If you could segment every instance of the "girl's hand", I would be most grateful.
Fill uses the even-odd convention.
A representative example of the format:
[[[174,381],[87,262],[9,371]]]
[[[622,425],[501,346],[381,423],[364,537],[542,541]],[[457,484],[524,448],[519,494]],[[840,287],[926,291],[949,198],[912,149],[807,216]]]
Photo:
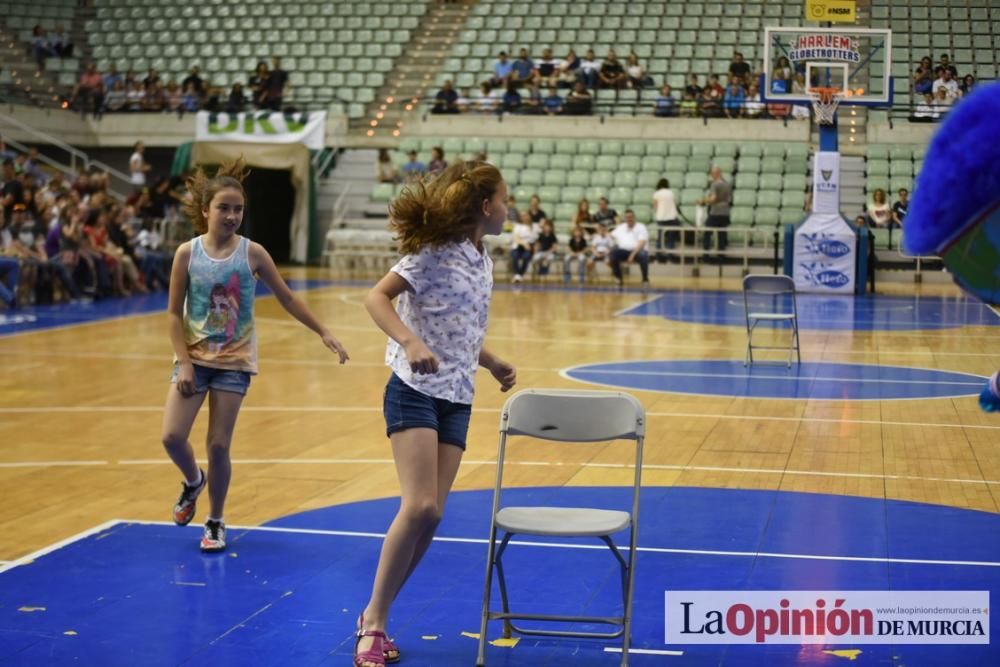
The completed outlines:
[[[490,371],[494,378],[500,383],[502,392],[507,392],[516,385],[516,370],[514,366],[501,360],[497,359],[489,368]]]
[[[176,386],[179,392],[185,397],[191,397],[195,392],[195,373],[193,364],[190,362],[181,362],[179,365]]]
[[[326,347],[338,355],[340,364],[344,364],[350,358],[346,350],[342,345],[333,335],[326,331],[321,337],[323,342]]]
[[[416,338],[404,347],[405,353],[410,364],[411,369],[414,373],[423,374],[437,373],[439,366],[439,362],[435,356],[420,339]]]

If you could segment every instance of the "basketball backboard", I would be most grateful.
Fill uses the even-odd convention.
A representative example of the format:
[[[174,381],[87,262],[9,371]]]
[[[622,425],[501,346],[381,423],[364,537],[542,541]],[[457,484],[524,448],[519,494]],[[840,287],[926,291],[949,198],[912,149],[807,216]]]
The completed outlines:
[[[855,28],[765,27],[763,59],[764,82],[762,92],[766,101],[778,103],[810,103],[809,90],[816,87],[841,89],[845,95],[840,104],[878,106],[890,104],[892,100],[891,59],[891,30]]]

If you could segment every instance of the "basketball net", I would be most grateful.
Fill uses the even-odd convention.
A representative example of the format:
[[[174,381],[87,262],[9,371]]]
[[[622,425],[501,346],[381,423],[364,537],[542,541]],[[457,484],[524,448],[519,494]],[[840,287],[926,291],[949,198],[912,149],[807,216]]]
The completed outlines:
[[[834,120],[837,108],[844,97],[844,91],[840,89],[831,87],[811,87],[808,91],[816,117],[818,124],[829,125],[834,124]]]

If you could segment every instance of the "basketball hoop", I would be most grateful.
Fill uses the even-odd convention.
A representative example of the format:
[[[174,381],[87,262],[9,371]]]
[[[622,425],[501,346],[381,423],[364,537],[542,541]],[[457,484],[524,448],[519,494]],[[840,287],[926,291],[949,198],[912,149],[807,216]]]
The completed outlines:
[[[808,91],[817,120],[818,124],[829,125],[833,124],[837,108],[845,94],[842,89],[829,87],[811,87]]]

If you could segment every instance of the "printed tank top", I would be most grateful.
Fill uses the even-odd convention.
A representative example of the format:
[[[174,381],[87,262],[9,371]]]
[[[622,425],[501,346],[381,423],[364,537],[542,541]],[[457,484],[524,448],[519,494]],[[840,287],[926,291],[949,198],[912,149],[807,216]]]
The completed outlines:
[[[184,329],[187,346],[192,362],[207,367],[257,373],[257,344],[254,323],[254,298],[256,281],[249,263],[249,239],[241,237],[236,249],[226,258],[214,259],[207,254],[200,235],[192,241],[184,315]]]

